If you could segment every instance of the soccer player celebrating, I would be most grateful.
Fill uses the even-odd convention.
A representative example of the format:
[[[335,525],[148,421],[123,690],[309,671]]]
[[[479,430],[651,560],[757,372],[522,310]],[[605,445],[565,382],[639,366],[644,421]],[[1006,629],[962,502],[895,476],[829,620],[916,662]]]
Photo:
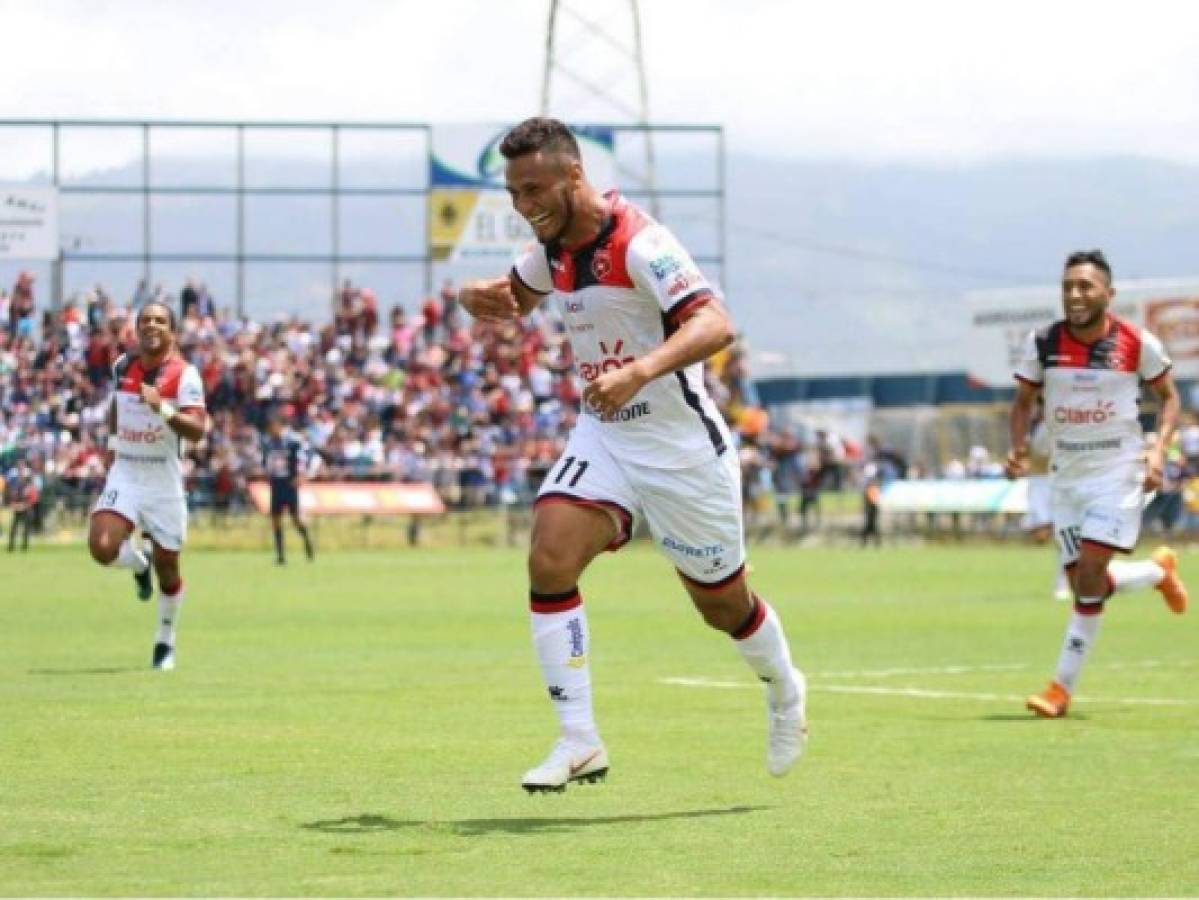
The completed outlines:
[[[1039,717],[1054,718],[1065,715],[1085,659],[1095,643],[1105,602],[1113,593],[1148,586],[1157,587],[1170,610],[1181,615],[1187,607],[1187,592],[1176,572],[1176,554],[1166,546],[1156,549],[1148,560],[1134,562],[1112,561],[1113,552],[1131,553],[1138,539],[1145,494],[1161,486],[1165,453],[1177,426],[1180,400],[1170,372],[1171,364],[1160,341],[1152,334],[1108,313],[1114,291],[1110,266],[1101,251],[1073,252],[1066,260],[1061,286],[1065,318],[1030,334],[1015,375],[1019,385],[1010,416],[1011,449],[1006,466],[1008,477],[1019,477],[1027,473],[1029,452],[1026,440],[1038,393],[1044,393],[1044,417],[1050,440],[1053,526],[1076,599],[1053,680],[1043,693],[1030,696],[1025,705]],[[1137,416],[1141,383],[1147,383],[1161,402],[1157,439],[1147,448]]]
[[[276,563],[283,566],[286,561],[282,522],[283,511],[287,510],[294,525],[302,538],[306,555],[310,562],[314,559],[314,551],[308,530],[300,514],[299,499],[299,488],[304,460],[308,454],[300,437],[284,427],[282,416],[275,415],[268,420],[267,434],[262,441],[262,462],[263,468],[270,481],[270,512],[276,552]]]
[[[558,714],[561,735],[548,757],[522,777],[528,791],[561,791],[572,781],[594,781],[604,776],[610,764],[593,715],[589,668],[590,634],[577,581],[599,552],[618,549],[630,539],[637,521],[644,520],[654,540],[675,565],[685,589],[707,624],[730,635],[750,668],[767,686],[768,732],[767,768],[773,776],[785,775],[802,753],[807,734],[804,676],[794,667],[778,615],[747,586],[738,459],[726,426],[703,385],[702,361],[734,340],[734,327],[709,283],[672,233],[615,192],[602,194],[587,181],[575,136],[558,120],[534,117],[513,128],[501,143],[507,186],[516,210],[530,223],[537,240],[504,278],[469,282],[460,289],[460,305],[480,320],[505,323],[531,311],[556,292],[569,333],[578,374],[584,383],[582,412],[561,459],[546,476],[536,501],[528,564],[533,641],[548,692]]]
[[[202,381],[198,371],[175,352],[175,319],[173,310],[163,302],[151,301],[142,306],[136,317],[138,352],[121,356],[114,365],[115,388],[108,414],[109,440],[109,467],[104,487],[90,517],[89,549],[93,558],[102,565],[131,569],[137,582],[139,599],[148,600],[152,592],[150,561],[131,539],[136,526],[151,538],[153,567],[159,582],[159,623],[152,656],[153,668],[167,670],[175,668],[175,638],[184,591],[178,562],[187,529],[187,512],[181,461],[183,439],[198,440],[204,435],[207,423]]]

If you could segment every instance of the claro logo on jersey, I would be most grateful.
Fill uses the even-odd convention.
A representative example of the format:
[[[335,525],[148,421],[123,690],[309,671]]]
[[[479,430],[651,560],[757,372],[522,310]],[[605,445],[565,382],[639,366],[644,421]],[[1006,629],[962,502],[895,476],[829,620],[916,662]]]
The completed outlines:
[[[119,429],[119,437],[121,441],[133,444],[149,445],[157,443],[163,438],[164,430],[164,425],[158,425],[144,430],[123,427]]]
[[[617,340],[610,351],[605,342],[599,342],[599,349],[604,355],[598,362],[581,362],[579,368],[581,377],[588,382],[592,382],[602,374],[621,368],[634,362],[636,357],[632,355],[621,356],[623,349],[623,340]]]
[[[1053,411],[1053,419],[1056,424],[1104,424],[1116,416],[1115,405],[1110,401],[1100,401],[1093,406],[1085,407],[1057,406]]]

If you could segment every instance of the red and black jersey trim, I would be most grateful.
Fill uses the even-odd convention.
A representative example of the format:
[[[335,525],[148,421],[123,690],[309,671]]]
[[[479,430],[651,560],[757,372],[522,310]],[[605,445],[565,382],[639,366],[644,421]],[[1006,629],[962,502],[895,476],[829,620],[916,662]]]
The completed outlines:
[[[731,633],[731,637],[736,640],[744,640],[757,632],[766,618],[768,608],[766,604],[753,594],[751,611],[745,620],[736,630]]]
[[[567,591],[558,593],[542,593],[530,590],[530,607],[532,612],[542,614],[550,614],[564,612],[578,608],[583,601],[577,586]]]
[[[626,257],[629,243],[651,220],[613,191],[604,195],[608,205],[605,217],[595,238],[587,244],[577,247],[565,247],[559,239],[544,246],[554,288],[569,294],[594,286],[618,287],[632,289],[635,285],[628,271]]]
[[[614,501],[589,499],[561,491],[543,493],[534,500],[534,508],[544,503],[567,503],[614,512],[621,523],[620,532],[604,549],[608,551],[616,551],[629,542],[632,536],[634,518],[632,513],[624,507]]]
[[[530,285],[523,279],[515,266],[513,266],[510,272],[510,276],[516,280],[523,288],[535,295],[545,297],[553,291],[542,291],[535,288]]]
[[[1060,320],[1037,331],[1035,335],[1036,353],[1043,370],[1054,368],[1092,369],[1135,373],[1140,365],[1141,339],[1139,331],[1128,323],[1114,316],[1108,316],[1106,331],[1100,338],[1089,344],[1079,340],[1071,334],[1065,320]]]
[[[146,368],[140,356],[129,354],[119,357],[113,367],[113,373],[116,381],[115,390],[128,393],[139,393],[143,384],[155,387],[163,399],[170,400],[176,399],[181,381],[188,364],[182,357],[172,353],[160,361],[158,365],[151,369]]]
[[[688,575],[681,570],[676,568],[676,570],[681,578],[688,584],[703,590],[718,590],[731,584],[744,575],[744,564],[743,564],[730,574],[714,582],[706,583],[698,580]]]
[[[670,326],[670,334],[677,330],[686,314],[710,302],[716,298],[709,288],[700,288],[683,297],[665,312],[664,319]]]

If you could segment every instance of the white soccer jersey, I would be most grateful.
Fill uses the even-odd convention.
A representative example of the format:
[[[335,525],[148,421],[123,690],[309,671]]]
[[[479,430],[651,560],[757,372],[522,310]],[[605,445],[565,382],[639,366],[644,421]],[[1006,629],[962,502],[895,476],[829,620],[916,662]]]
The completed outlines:
[[[570,336],[578,377],[585,383],[630,363],[661,345],[677,327],[683,313],[714,298],[712,287],[683,247],[666,228],[613,192],[606,195],[610,214],[594,243],[569,251],[557,243],[533,246],[515,262],[514,273],[525,286],[539,294],[555,293]],[[730,442],[727,426],[704,386],[702,362],[648,382],[611,420],[603,420],[599,430],[605,445],[614,455],[647,466],[672,469],[695,466],[724,453]],[[596,416],[584,406],[584,415]]]
[[[153,384],[162,398],[181,410],[205,409],[203,384],[198,370],[180,357],[171,355],[155,369],[147,371],[139,358],[123,356],[114,364],[116,416],[115,462],[109,477],[137,485],[141,492],[148,495],[184,496],[182,462],[183,440],[141,398],[140,390],[143,383]]]
[[[1053,475],[1057,481],[1091,478],[1137,462],[1144,452],[1144,439],[1137,415],[1141,383],[1158,380],[1169,371],[1171,363],[1160,341],[1146,330],[1110,315],[1104,336],[1090,345],[1074,339],[1063,320],[1030,333],[1014,377],[1043,388],[1046,427],[1050,438]]]

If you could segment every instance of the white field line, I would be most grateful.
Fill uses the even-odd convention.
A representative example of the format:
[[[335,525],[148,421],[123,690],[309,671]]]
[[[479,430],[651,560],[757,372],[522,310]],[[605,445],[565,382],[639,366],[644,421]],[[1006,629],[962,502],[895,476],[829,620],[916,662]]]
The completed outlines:
[[[824,693],[853,694],[907,697],[922,699],[955,699],[990,701],[1023,702],[1025,696],[987,693],[938,690],[915,687],[888,687],[873,685],[809,685],[809,690]],[[1182,706],[1195,705],[1195,701],[1171,698],[1123,698],[1078,696],[1073,699],[1076,703],[1110,703],[1124,705]],[[671,677],[659,679],[660,683],[679,686],[715,689],[746,689],[761,690],[757,683],[720,681],[703,678]]]
[[[936,667],[895,667],[889,668],[807,673],[816,678],[830,678],[835,679],[850,678],[855,679],[864,678],[868,679],[912,675],[953,675],[980,672],[1020,671],[1029,669],[1030,665],[1026,663],[1005,664],[951,665]],[[1142,660],[1135,661],[1092,664],[1089,669],[1143,669],[1188,667],[1195,665],[1193,661],[1183,660],[1171,662],[1164,662],[1160,660]]]

